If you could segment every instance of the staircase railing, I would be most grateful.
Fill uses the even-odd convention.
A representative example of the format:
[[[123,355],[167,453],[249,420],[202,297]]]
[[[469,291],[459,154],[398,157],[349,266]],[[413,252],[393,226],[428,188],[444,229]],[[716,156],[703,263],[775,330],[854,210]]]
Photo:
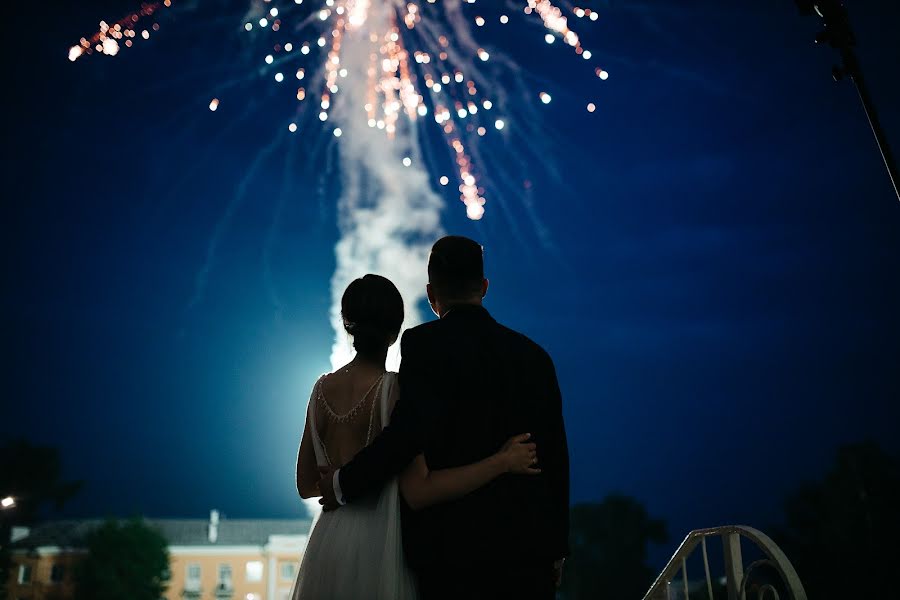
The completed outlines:
[[[706,590],[692,593],[695,600],[715,600],[707,550],[707,538],[720,537],[724,550],[725,584],[728,600],[807,600],[807,596],[794,568],[784,553],[770,538],[758,530],[744,526],[725,526],[707,529],[695,530],[689,533],[645,595],[644,600],[691,600],[690,582],[687,572],[687,559],[699,547],[702,554]],[[781,579],[781,589],[788,594],[788,598],[781,598],[777,586],[763,580],[753,586],[756,598],[750,597],[752,577],[766,567],[773,569]],[[764,556],[745,567],[741,547],[741,538],[751,541]]]

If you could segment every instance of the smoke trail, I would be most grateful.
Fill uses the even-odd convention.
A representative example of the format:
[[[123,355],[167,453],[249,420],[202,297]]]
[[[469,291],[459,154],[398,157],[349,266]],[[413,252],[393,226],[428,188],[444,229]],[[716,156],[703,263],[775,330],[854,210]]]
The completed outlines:
[[[332,281],[332,298],[331,321],[336,335],[331,356],[332,368],[338,368],[353,357],[350,341],[344,331],[340,314],[340,299],[346,286],[354,279],[368,273],[377,273],[393,281],[403,296],[407,328],[421,322],[418,305],[425,295],[427,257],[432,244],[442,233],[440,222],[441,199],[432,191],[413,121],[398,127],[395,139],[388,139],[383,131],[369,126],[364,108],[368,92],[367,76],[372,50],[369,34],[390,29],[390,3],[376,2],[370,9],[365,22],[347,31],[342,44],[341,65],[354,75],[341,79],[340,93],[336,95],[332,117],[344,135],[340,138],[340,160],[342,175],[342,188],[338,206],[340,238],[336,246],[336,268]],[[389,369],[399,365],[399,350],[389,354]]]

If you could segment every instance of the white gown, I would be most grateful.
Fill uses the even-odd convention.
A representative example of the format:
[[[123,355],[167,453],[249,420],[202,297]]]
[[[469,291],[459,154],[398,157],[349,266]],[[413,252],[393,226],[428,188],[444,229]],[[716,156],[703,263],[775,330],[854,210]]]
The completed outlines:
[[[378,494],[342,507],[335,511],[322,513],[313,523],[307,546],[292,593],[292,600],[415,600],[417,596],[414,579],[406,563],[402,546],[398,483],[395,477]],[[389,420],[391,389],[398,384],[396,373],[385,373],[381,391],[373,408],[379,410],[382,424],[386,425]],[[321,467],[329,467],[325,451],[315,426],[316,422],[315,413],[318,408],[316,400],[318,381],[313,391],[308,412],[317,464]]]

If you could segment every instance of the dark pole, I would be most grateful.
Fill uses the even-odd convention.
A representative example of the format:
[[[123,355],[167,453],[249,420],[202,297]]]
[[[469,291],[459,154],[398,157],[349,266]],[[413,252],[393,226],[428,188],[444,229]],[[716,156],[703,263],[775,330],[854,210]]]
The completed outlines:
[[[854,83],[889,176],[896,197],[900,202],[900,190],[898,186],[900,179],[891,149],[864,79],[859,61],[854,50],[856,43],[855,36],[850,25],[847,11],[840,0],[795,0],[801,14],[808,15],[816,14],[823,19],[825,29],[815,36],[816,43],[827,43],[840,52],[842,65],[833,67],[832,74],[836,82],[847,76]]]

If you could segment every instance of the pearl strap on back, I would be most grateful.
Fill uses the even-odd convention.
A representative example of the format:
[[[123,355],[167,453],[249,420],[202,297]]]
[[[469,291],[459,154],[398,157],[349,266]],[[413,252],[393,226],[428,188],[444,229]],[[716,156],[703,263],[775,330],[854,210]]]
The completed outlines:
[[[372,438],[373,426],[375,410],[375,401],[381,393],[381,389],[384,377],[383,371],[358,402],[346,413],[340,415],[333,410],[326,400],[322,389],[323,385],[321,381],[317,383],[317,398],[320,405],[324,407],[326,415],[329,419],[339,424],[345,424],[351,422],[364,406],[371,392],[376,389],[373,399],[366,438],[363,447],[368,446]],[[313,425],[313,430],[320,444],[327,463],[332,468],[334,465],[328,453],[326,446],[322,440],[316,427]]]

